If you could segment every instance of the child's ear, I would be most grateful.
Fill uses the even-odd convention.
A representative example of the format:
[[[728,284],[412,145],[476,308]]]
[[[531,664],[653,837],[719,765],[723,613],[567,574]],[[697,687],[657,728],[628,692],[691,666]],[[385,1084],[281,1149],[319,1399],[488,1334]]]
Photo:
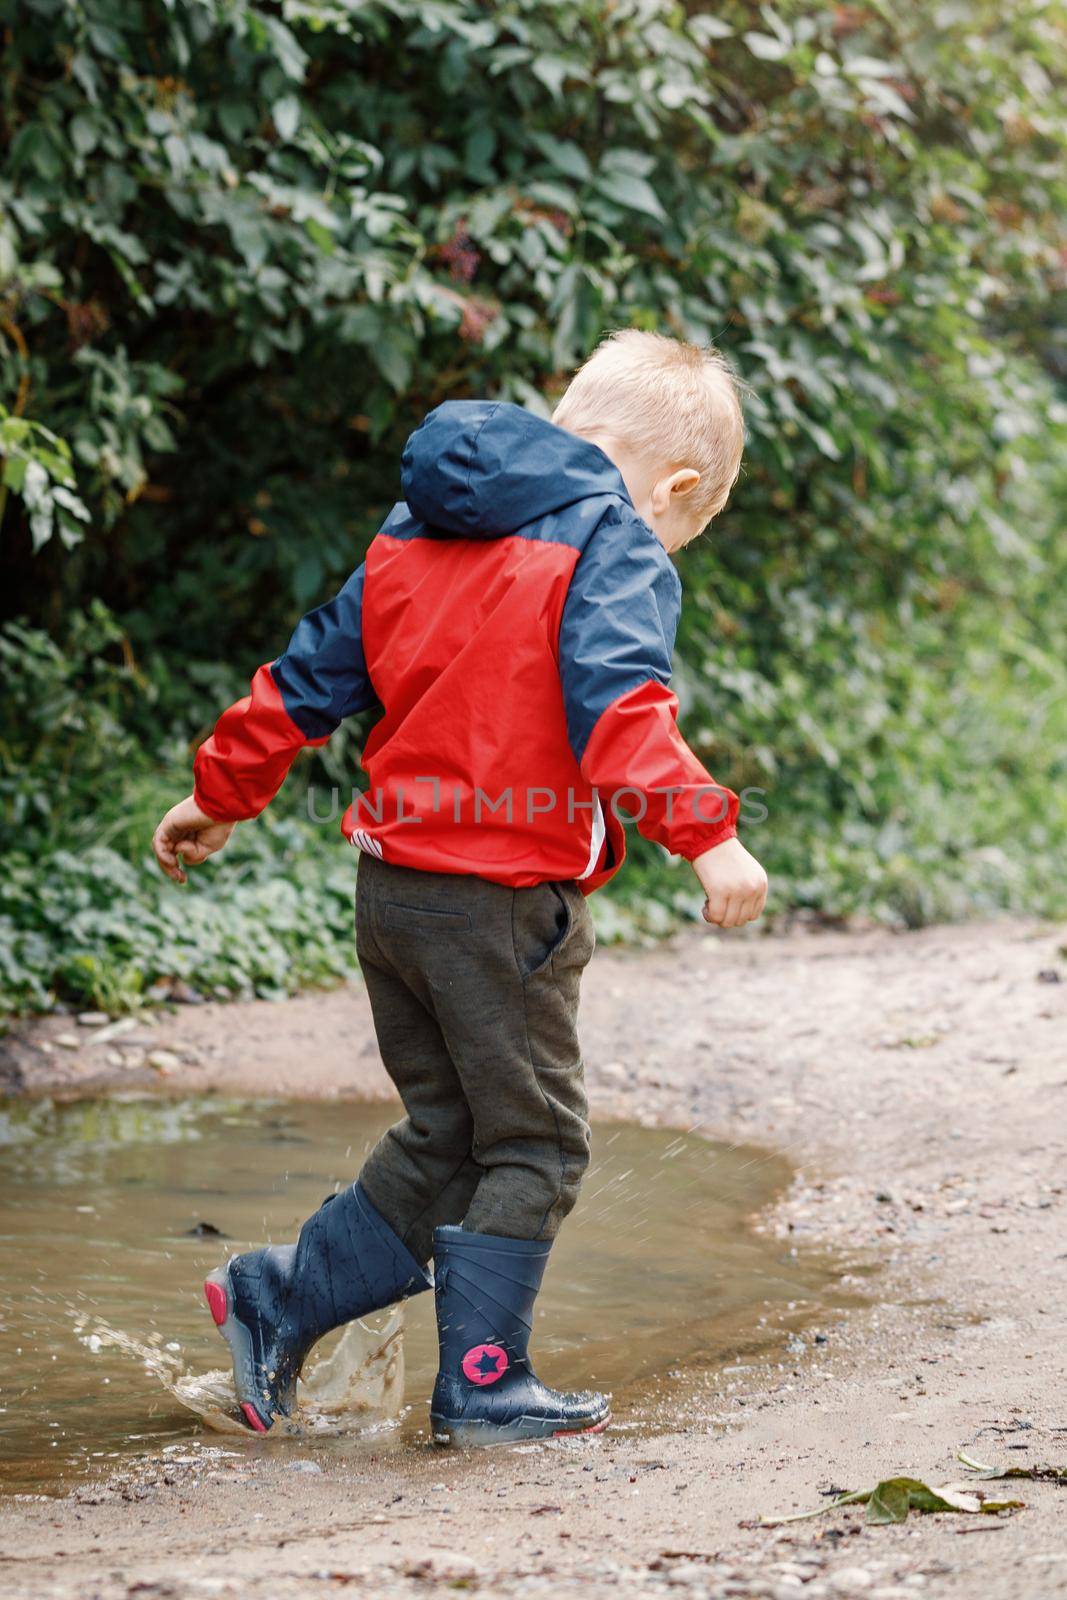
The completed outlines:
[[[685,467],[672,474],[670,481],[670,491],[672,498],[680,498],[692,494],[701,481],[701,474],[695,468]]]
[[[701,475],[695,468],[683,467],[658,480],[652,489],[651,500],[652,509],[655,515],[663,515],[671,505],[679,506],[687,496],[691,495],[701,481]]]

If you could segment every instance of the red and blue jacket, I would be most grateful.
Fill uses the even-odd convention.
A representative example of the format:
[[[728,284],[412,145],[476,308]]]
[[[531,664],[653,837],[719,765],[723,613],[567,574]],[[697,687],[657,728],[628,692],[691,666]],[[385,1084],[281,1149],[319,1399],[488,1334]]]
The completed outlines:
[[[737,797],[716,783],[685,743],[676,725],[678,703],[669,686],[681,588],[673,563],[631,502],[618,469],[598,447],[512,404],[460,400],[434,409],[407,442],[402,460],[402,500],[390,512],[361,564],[334,598],[302,618],[282,656],[257,670],[248,695],[225,712],[195,758],[195,799],[206,815],[225,821],[253,818],[273,799],[301,747],[324,744],[344,718],[375,706],[380,711],[361,758],[369,783],[344,815],[341,830],[362,851],[410,868],[481,876],[513,887],[575,878],[588,893],[612,876],[624,859],[623,814],[672,853],[691,859],[735,834]]]

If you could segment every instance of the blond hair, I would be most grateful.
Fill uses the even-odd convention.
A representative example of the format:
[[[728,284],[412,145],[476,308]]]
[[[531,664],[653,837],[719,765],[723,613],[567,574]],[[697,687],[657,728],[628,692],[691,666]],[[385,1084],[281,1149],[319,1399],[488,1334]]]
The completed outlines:
[[[656,333],[627,328],[609,335],[595,349],[575,375],[554,412],[552,421],[571,432],[608,434],[645,455],[656,453],[673,469],[690,466],[700,472],[700,482],[692,492],[691,509],[703,526],[722,510],[740,470],[744,433],[740,386],[728,361],[712,346],[699,346]]]

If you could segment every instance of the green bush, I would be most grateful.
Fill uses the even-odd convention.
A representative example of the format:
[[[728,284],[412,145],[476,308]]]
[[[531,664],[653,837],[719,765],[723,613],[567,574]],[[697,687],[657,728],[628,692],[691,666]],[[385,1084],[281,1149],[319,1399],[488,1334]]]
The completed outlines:
[[[242,830],[218,863],[200,870],[180,894],[144,858],[133,864],[107,845],[92,845],[78,853],[64,848],[33,856],[15,851],[0,860],[0,1010],[49,1009],[57,998],[113,1012],[138,1008],[156,985],[165,999],[176,985],[205,997],[278,997],[304,985],[326,985],[348,976],[354,970],[351,850],[337,838],[328,846],[310,825],[271,820],[254,830]]]
[[[770,819],[749,838],[775,874],[778,904],[906,920],[1003,907],[1063,909],[1051,864],[1062,852],[1064,558],[1058,535],[1065,422],[1054,384],[1063,375],[1064,118],[1062,0],[977,0],[966,8],[727,0],[713,15],[664,0],[367,0],[367,4],[22,0],[0,0],[7,41],[0,90],[0,452],[3,462],[0,616],[22,619],[80,661],[50,721],[26,664],[14,633],[6,660],[50,781],[44,788],[1,751],[5,803],[31,858],[98,839],[140,863],[151,805],[180,791],[189,748],[301,612],[351,570],[395,491],[400,442],[428,407],[449,396],[491,392],[546,411],[569,371],[607,327],[636,324],[720,343],[752,387],[746,472],[729,511],[682,561],[687,593],[678,656],[687,730],[720,779],[765,790]],[[671,906],[683,882],[646,849],[618,893]],[[353,734],[303,770],[351,781]],[[104,629],[103,601],[121,634],[94,650],[72,638],[71,615]],[[222,915],[228,867],[212,881]]]
[[[164,750],[141,742],[128,730],[146,724],[159,703],[159,689],[129,660],[129,646],[116,622],[98,602],[87,615],[73,615],[63,649],[43,631],[12,623],[0,630],[0,659],[7,688],[0,711],[0,1010],[49,1009],[57,998],[115,1012],[138,1007],[156,984],[224,996],[279,996],[303,985],[330,983],[351,973],[354,962],[352,922],[353,854],[334,827],[316,826],[298,814],[299,790],[254,827],[238,829],[224,856],[197,872],[181,891],[160,875],[147,848],[158,817],[188,786],[188,748],[175,740]]]

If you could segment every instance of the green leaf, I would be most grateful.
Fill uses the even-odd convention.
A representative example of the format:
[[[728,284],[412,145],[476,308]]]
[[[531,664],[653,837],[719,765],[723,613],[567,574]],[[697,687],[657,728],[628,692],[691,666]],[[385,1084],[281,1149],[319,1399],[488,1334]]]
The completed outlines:
[[[187,175],[192,164],[192,159],[190,147],[186,139],[177,134],[171,133],[163,141],[163,147],[172,171],[176,178],[181,179]]]
[[[809,416],[803,416],[801,420],[801,425],[818,448],[820,453],[832,461],[840,460],[842,452],[833,437],[828,430]]]
[[[841,62],[842,70],[851,75],[874,78],[898,75],[901,71],[900,67],[880,59],[864,56],[846,57]]]
[[[382,340],[371,347],[371,355],[380,372],[396,393],[401,393],[406,389],[410,380],[412,364],[410,355],[396,343]]]
[[[731,37],[734,32],[733,27],[721,19],[705,15],[696,15],[688,18],[686,27],[703,45],[713,40]]]
[[[246,101],[235,96],[229,96],[216,101],[215,111],[223,136],[233,144],[239,145],[255,122],[252,108]]]
[[[656,158],[651,152],[621,146],[616,144],[604,155],[601,165],[601,171],[619,171],[635,173],[639,176],[647,177],[655,170]]]
[[[58,152],[45,128],[39,122],[29,122],[21,128],[12,141],[10,147],[10,159],[16,170],[29,166],[34,167],[40,177],[49,180],[57,179],[62,170],[62,162]]]
[[[605,197],[627,208],[651,216],[660,221],[667,221],[666,215],[656,193],[647,180],[632,173],[620,171],[602,174],[597,181],[597,188]]]
[[[298,42],[295,36],[285,23],[278,18],[259,12],[258,20],[265,30],[274,49],[278,62],[287,76],[298,81],[302,80],[306,71],[309,58]]]
[[[487,123],[471,130],[466,139],[464,149],[464,165],[466,170],[475,177],[487,174],[490,163],[497,146],[497,135],[491,124]]]
[[[29,519],[32,551],[36,555],[51,539],[54,527],[52,499],[48,496],[39,503],[39,507],[31,512]]]
[[[91,520],[89,511],[80,498],[69,490],[60,485],[55,485],[52,492],[55,503],[62,507],[74,517],[81,521],[87,522]]]
[[[533,143],[557,171],[579,182],[588,181],[593,176],[589,160],[578,145],[569,140],[556,138],[541,132],[536,132],[530,135]]]
[[[3,464],[2,481],[4,486],[12,490],[16,493],[21,493],[29,463],[26,457],[5,457]]]
[[[230,229],[234,243],[248,268],[254,271],[263,266],[267,258],[269,246],[265,225],[259,217],[247,212],[234,214],[230,219]]]
[[[579,216],[580,208],[579,201],[573,191],[560,184],[543,181],[536,181],[527,185],[526,196],[544,206],[560,210],[570,215]]]
[[[78,112],[71,120],[69,127],[71,141],[79,154],[85,156],[95,148],[98,141],[99,131],[96,121],[84,112]]]
[[[866,1521],[874,1526],[903,1523],[913,1510],[923,1514],[947,1513],[993,1514],[1022,1507],[1022,1502],[1014,1500],[996,1501],[983,1500],[981,1494],[949,1485],[935,1488],[918,1479],[902,1476],[880,1481],[872,1490],[850,1492],[812,1510],[779,1518],[760,1517],[760,1526],[778,1526],[814,1518],[839,1508],[866,1503]],[[970,1465],[969,1459],[961,1453],[960,1459]],[[986,1469],[980,1469],[985,1477],[989,1475]]]
[[[336,241],[331,230],[315,217],[308,217],[303,224],[308,236],[325,255],[332,255],[336,248]]]
[[[279,137],[284,141],[290,140],[296,132],[300,122],[300,102],[297,96],[289,94],[275,101],[271,109],[272,118]]]
[[[867,1504],[866,1521],[875,1524],[901,1523],[907,1520],[910,1504],[910,1479],[893,1479],[881,1482],[874,1489]]]
[[[960,1492],[948,1486],[934,1489],[919,1480],[907,1480],[909,1487],[909,1498],[912,1508],[926,1514],[947,1511],[959,1511],[973,1514],[984,1510],[983,1503],[978,1495]]]
[[[544,55],[535,57],[531,64],[533,75],[548,88],[553,97],[559,98],[562,87],[567,78],[576,75],[584,75],[571,63],[561,57]]]
[[[748,32],[743,35],[744,41],[753,55],[762,60],[773,61],[780,61],[789,53],[791,46],[780,38],[759,32]]]

